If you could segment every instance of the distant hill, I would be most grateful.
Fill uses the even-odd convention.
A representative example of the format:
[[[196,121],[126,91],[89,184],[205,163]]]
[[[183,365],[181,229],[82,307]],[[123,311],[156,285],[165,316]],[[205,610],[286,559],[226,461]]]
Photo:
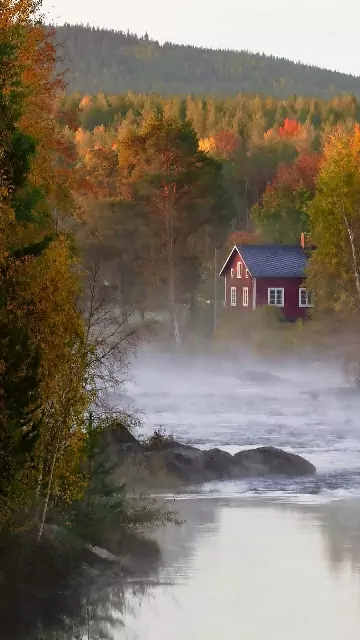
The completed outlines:
[[[295,94],[307,97],[330,98],[341,93],[353,94],[360,98],[360,78],[269,56],[240,51],[213,50],[166,43],[162,46],[147,37],[141,38],[133,34],[79,26],[64,25],[56,29],[62,68],[69,69],[68,80],[68,91],[95,94],[102,90],[106,93],[118,94],[130,91],[144,93],[154,92],[164,95],[174,94],[183,95],[194,94],[226,96],[233,96],[239,93],[260,93],[285,98]]]

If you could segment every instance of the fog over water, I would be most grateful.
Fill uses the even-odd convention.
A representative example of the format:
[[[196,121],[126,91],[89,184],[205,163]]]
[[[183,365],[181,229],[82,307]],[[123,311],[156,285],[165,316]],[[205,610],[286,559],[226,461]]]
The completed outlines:
[[[345,375],[341,363],[300,359],[277,362],[233,353],[230,357],[210,355],[203,356],[154,354],[149,352],[140,356],[133,364],[133,380],[126,386],[127,400],[142,409],[145,433],[162,426],[180,440],[203,447],[218,447],[234,452],[250,446],[274,445],[304,456],[317,466],[317,476],[300,479],[276,478],[213,483],[191,488],[184,494],[169,497],[186,523],[178,528],[170,524],[156,534],[163,553],[156,584],[148,589],[146,598],[140,602],[130,596],[131,607],[124,617],[125,626],[116,630],[114,640],[229,640],[240,638],[247,640],[353,640],[359,636],[360,620],[360,393]]]
[[[169,505],[185,523],[177,527],[174,523],[147,533],[159,543],[160,554],[156,553],[152,541],[140,542],[132,571],[124,573],[110,563],[85,572],[66,555],[49,570],[47,556],[33,559],[33,565],[27,566],[25,586],[18,577],[21,558],[5,555],[2,568],[7,565],[7,580],[2,575],[2,609],[0,619],[0,639],[10,640],[198,640],[356,640],[360,632],[360,392],[345,375],[341,362],[299,358],[277,361],[234,352],[230,355],[163,353],[148,350],[140,353],[131,364],[132,376],[122,394],[112,395],[113,403],[142,411],[143,436],[161,426],[181,441],[208,448],[219,447],[234,452],[247,447],[271,444],[302,455],[317,466],[316,476],[305,478],[272,478],[209,483],[203,486],[190,487],[183,493],[165,495]]]
[[[316,465],[318,473],[315,477],[298,480],[274,479],[212,483],[189,491],[189,496],[206,495],[256,497],[305,502],[321,502],[345,496],[360,495],[360,392],[345,375],[342,363],[300,359],[276,361],[239,353],[229,356],[163,354],[148,352],[140,355],[132,364],[132,379],[126,386],[127,401],[133,404],[143,412],[143,431],[148,434],[160,425],[180,440],[203,448],[218,447],[233,453],[243,448],[262,445],[273,445],[302,455]]]

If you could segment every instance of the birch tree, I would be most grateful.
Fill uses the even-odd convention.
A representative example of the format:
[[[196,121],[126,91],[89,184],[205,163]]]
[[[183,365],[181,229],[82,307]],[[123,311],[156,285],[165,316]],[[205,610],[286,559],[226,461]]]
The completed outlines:
[[[325,147],[323,159],[317,179],[315,197],[308,207],[311,239],[317,249],[312,253],[309,268],[309,282],[317,295],[317,306],[321,309],[331,308],[340,309],[360,309],[360,127],[357,125],[350,130],[342,127],[337,127],[330,136]]]
[[[56,51],[51,32],[41,24],[38,12],[42,2],[28,0],[1,0],[0,20],[0,451],[0,529],[12,524],[13,519],[32,521],[33,506],[40,518],[40,537],[50,503],[67,501],[78,495],[82,483],[79,469],[82,451],[84,413],[88,403],[88,395],[85,387],[87,363],[83,320],[77,306],[79,290],[79,273],[69,237],[59,235],[51,213],[55,206],[60,216],[67,212],[74,213],[73,186],[70,158],[66,155],[57,117],[56,104],[63,82],[55,73]]]
[[[180,332],[177,311],[180,266],[184,260],[200,254],[203,249],[202,242],[207,227],[211,226],[213,231],[226,228],[229,218],[227,206],[228,201],[224,187],[221,163],[199,149],[198,139],[192,126],[188,121],[182,122],[165,116],[153,115],[143,121],[140,129],[128,128],[120,134],[118,141],[119,165],[119,176],[121,180],[121,193],[124,200],[133,204],[132,216],[139,216],[146,224],[148,239],[148,256],[155,255],[159,281],[164,280],[173,336],[176,342],[180,342]]]

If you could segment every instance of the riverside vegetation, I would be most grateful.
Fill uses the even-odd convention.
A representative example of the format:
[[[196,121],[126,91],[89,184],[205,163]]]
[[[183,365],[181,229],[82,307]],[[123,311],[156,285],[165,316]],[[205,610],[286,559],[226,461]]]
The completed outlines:
[[[113,304],[99,293],[92,273],[85,273],[69,226],[80,215],[81,203],[87,188],[81,168],[74,168],[74,156],[60,125],[59,98],[64,86],[61,76],[53,73],[57,56],[52,33],[45,29],[39,17],[40,2],[3,2],[0,21],[0,385],[0,535],[32,539],[41,542],[50,524],[60,526],[87,542],[100,544],[112,516],[123,529],[139,528],[143,524],[162,521],[168,517],[156,507],[139,507],[140,501],[131,501],[124,487],[113,487],[106,454],[98,449],[99,434],[106,428],[131,426],[132,417],[122,413],[110,413],[102,402],[104,386],[116,385],[115,366],[120,377],[127,365],[127,357],[136,347],[141,336],[140,330],[110,317]]]
[[[114,481],[111,460],[101,436],[107,430],[135,427],[136,419],[125,412],[111,412],[104,402],[104,389],[119,383],[126,371],[128,357],[136,348],[143,334],[138,326],[129,327],[124,317],[117,318],[112,300],[105,296],[97,278],[98,271],[84,268],[71,228],[82,212],[81,200],[88,195],[87,181],[64,134],[63,119],[70,125],[72,117],[61,110],[60,97],[64,89],[63,78],[54,72],[57,56],[52,33],[44,27],[39,12],[42,4],[36,0],[5,1],[1,3],[0,22],[0,473],[1,633],[4,638],[43,638],[78,633],[81,638],[96,615],[108,624],[112,614],[106,600],[100,602],[92,591],[95,576],[121,577],[125,570],[115,554],[124,554],[124,546],[132,533],[131,544],[139,555],[138,529],[166,521],[171,515],[145,497],[132,496],[124,485],[118,486]],[[111,548],[112,552],[100,552],[96,545]],[[108,563],[112,558],[114,566],[108,576]]]

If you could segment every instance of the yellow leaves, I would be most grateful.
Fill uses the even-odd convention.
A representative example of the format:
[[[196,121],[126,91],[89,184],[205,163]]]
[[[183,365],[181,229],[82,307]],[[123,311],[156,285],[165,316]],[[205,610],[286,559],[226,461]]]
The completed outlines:
[[[324,155],[317,180],[315,198],[309,207],[310,233],[317,247],[310,261],[309,273],[313,286],[318,292],[318,306],[337,308],[346,306],[349,310],[358,296],[356,292],[359,268],[358,263],[360,251],[360,127],[336,127],[328,138],[324,150]]]
[[[360,152],[360,126],[357,124],[350,129],[340,125],[334,128],[331,134],[329,135],[324,148],[324,158],[327,159],[335,158],[339,160],[347,158],[348,160],[350,158],[350,154],[356,159],[358,159]]]
[[[356,201],[360,195],[360,127],[357,125],[350,130],[340,126],[336,127],[328,139],[324,149],[324,157],[320,171],[318,182],[320,189],[335,201],[342,200],[342,206],[348,209],[354,206]]]
[[[81,100],[79,104],[80,108],[83,109],[87,108],[92,102],[92,100],[91,96],[87,95],[85,95]]]
[[[203,138],[199,140],[199,150],[205,153],[211,153],[215,151],[216,147],[214,138],[210,137],[208,138]]]
[[[9,292],[5,312],[10,316],[15,317],[26,326],[30,340],[40,352],[40,377],[43,396],[55,402],[55,396],[59,390],[58,386],[63,376],[67,377],[74,368],[79,365],[78,377],[81,385],[82,383],[85,364],[80,356],[83,338],[83,323],[77,307],[79,288],[76,266],[71,255],[68,242],[65,238],[59,237],[38,257],[12,261],[7,272],[7,288]]]
[[[67,238],[59,235],[44,248],[35,244],[54,228],[50,217],[37,215],[56,207],[57,215],[74,210],[72,195],[78,184],[79,176],[75,162],[75,146],[68,132],[60,130],[57,104],[64,85],[61,77],[55,76],[56,51],[52,31],[35,20],[40,3],[29,0],[0,0],[0,45],[5,43],[5,63],[0,70],[3,97],[12,88],[21,86],[15,106],[3,128],[4,134],[0,139],[5,148],[14,131],[20,140],[29,138],[35,142],[35,154],[19,158],[19,166],[30,160],[30,172],[24,171],[17,183],[13,175],[20,170],[11,155],[2,180],[0,175],[0,287],[1,295],[0,316],[4,349],[1,355],[0,372],[13,371],[12,376],[20,389],[18,396],[24,400],[13,421],[16,426],[30,413],[29,421],[40,431],[35,450],[31,449],[31,460],[26,458],[16,466],[17,473],[23,475],[18,485],[28,504],[37,496],[47,505],[50,493],[65,501],[82,491],[82,480],[78,466],[84,450],[84,415],[89,403],[89,395],[86,388],[88,366],[83,321],[77,306],[79,294],[79,270]],[[23,211],[19,203],[15,218],[10,206],[22,192],[29,200]],[[5,398],[9,406],[19,405],[12,391]],[[18,336],[23,337],[22,349],[30,352],[22,354]],[[26,387],[21,381],[30,379]],[[7,114],[6,104],[1,113]]]
[[[32,22],[34,18],[41,6],[41,0],[1,0],[0,27],[0,31],[3,29],[9,29],[15,24],[25,26]]]
[[[45,26],[38,20],[41,3],[33,0],[3,0],[1,4],[0,29],[0,38],[9,43],[14,43],[14,51],[12,63],[20,79],[23,96],[22,114],[18,123],[19,129],[33,138],[36,143],[36,153],[32,159],[29,180],[31,184],[41,191],[47,198],[46,206],[58,208],[58,214],[76,211],[73,195],[77,184],[77,173],[74,169],[75,155],[66,137],[59,124],[59,100],[64,91],[65,86],[62,75],[56,75],[57,53],[54,40],[55,30]]]

